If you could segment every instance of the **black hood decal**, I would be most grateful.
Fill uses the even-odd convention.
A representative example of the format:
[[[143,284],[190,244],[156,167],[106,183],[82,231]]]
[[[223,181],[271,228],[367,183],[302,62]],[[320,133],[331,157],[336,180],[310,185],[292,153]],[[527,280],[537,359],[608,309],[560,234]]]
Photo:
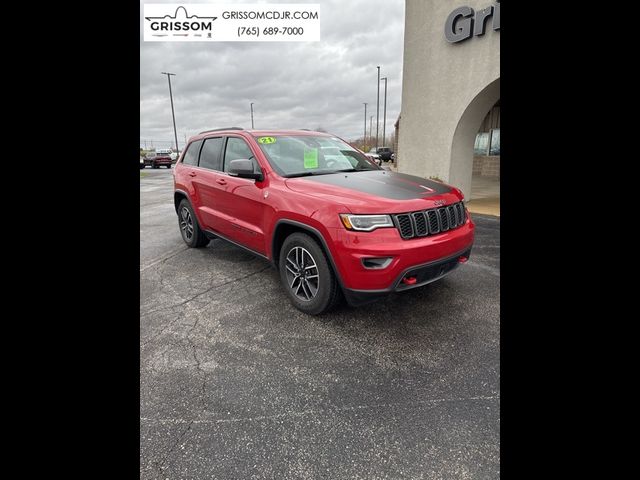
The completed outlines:
[[[426,198],[431,196],[451,192],[451,187],[441,183],[415,176],[388,171],[375,170],[371,171],[350,172],[304,177],[305,181],[317,182],[362,192],[368,194],[396,200],[408,200]]]

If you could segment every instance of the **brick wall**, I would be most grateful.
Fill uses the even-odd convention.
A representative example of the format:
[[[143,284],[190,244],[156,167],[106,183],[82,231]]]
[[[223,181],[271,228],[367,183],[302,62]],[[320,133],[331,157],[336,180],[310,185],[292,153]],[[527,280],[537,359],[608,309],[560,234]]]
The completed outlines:
[[[473,175],[479,176],[488,177],[500,178],[500,156],[475,156],[473,164]]]

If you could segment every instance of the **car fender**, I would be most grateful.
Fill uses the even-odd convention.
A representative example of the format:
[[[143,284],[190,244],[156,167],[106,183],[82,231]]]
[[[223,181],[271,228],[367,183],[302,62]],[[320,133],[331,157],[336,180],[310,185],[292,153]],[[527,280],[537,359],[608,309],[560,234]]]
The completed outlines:
[[[273,262],[274,257],[275,233],[280,225],[285,224],[292,225],[316,235],[320,240],[338,281],[341,287],[343,286],[341,271],[335,260],[336,256],[331,246],[334,242],[330,241],[331,237],[326,227],[321,223],[310,217],[291,218],[292,216],[278,218],[274,224],[271,235],[271,241],[269,246],[270,256]]]

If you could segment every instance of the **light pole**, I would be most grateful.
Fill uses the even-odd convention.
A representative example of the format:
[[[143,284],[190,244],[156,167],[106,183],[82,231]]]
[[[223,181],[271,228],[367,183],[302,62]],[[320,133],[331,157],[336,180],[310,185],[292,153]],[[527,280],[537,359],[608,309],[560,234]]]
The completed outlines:
[[[379,130],[379,106],[380,84],[380,66],[377,66],[377,79],[378,77],[377,86],[377,94],[376,115],[376,150],[378,146]]]
[[[174,133],[176,148],[176,153],[179,154],[179,150],[178,143],[176,126],[175,119],[174,107],[172,95],[172,90],[171,85],[170,76],[174,76],[177,74],[166,72],[160,72],[163,74],[167,75],[169,86],[169,90],[170,94],[171,104],[173,123]]]
[[[387,90],[387,82],[388,78],[386,77],[385,77],[380,80],[384,80],[385,83],[384,94],[383,126],[383,145],[382,145],[384,148],[386,141],[386,112]]]
[[[373,115],[371,115],[370,118],[370,129],[369,131],[370,143],[373,143],[372,132],[372,123]]]
[[[363,102],[364,106],[364,137],[363,135],[364,149],[366,150],[367,141],[366,138],[366,127],[367,107],[367,103],[365,102]]]
[[[253,103],[254,102],[250,103],[251,111],[251,121],[252,129],[254,129],[254,125],[253,108]]]

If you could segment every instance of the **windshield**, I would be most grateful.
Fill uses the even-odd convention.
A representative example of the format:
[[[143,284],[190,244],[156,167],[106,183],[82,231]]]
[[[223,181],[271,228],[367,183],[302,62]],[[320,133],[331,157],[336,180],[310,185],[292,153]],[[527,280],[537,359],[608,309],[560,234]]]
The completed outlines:
[[[336,137],[303,135],[299,136],[277,136],[257,136],[257,143],[276,172],[284,177],[328,174],[343,171],[379,170],[380,168],[374,165],[360,152],[343,141]]]

